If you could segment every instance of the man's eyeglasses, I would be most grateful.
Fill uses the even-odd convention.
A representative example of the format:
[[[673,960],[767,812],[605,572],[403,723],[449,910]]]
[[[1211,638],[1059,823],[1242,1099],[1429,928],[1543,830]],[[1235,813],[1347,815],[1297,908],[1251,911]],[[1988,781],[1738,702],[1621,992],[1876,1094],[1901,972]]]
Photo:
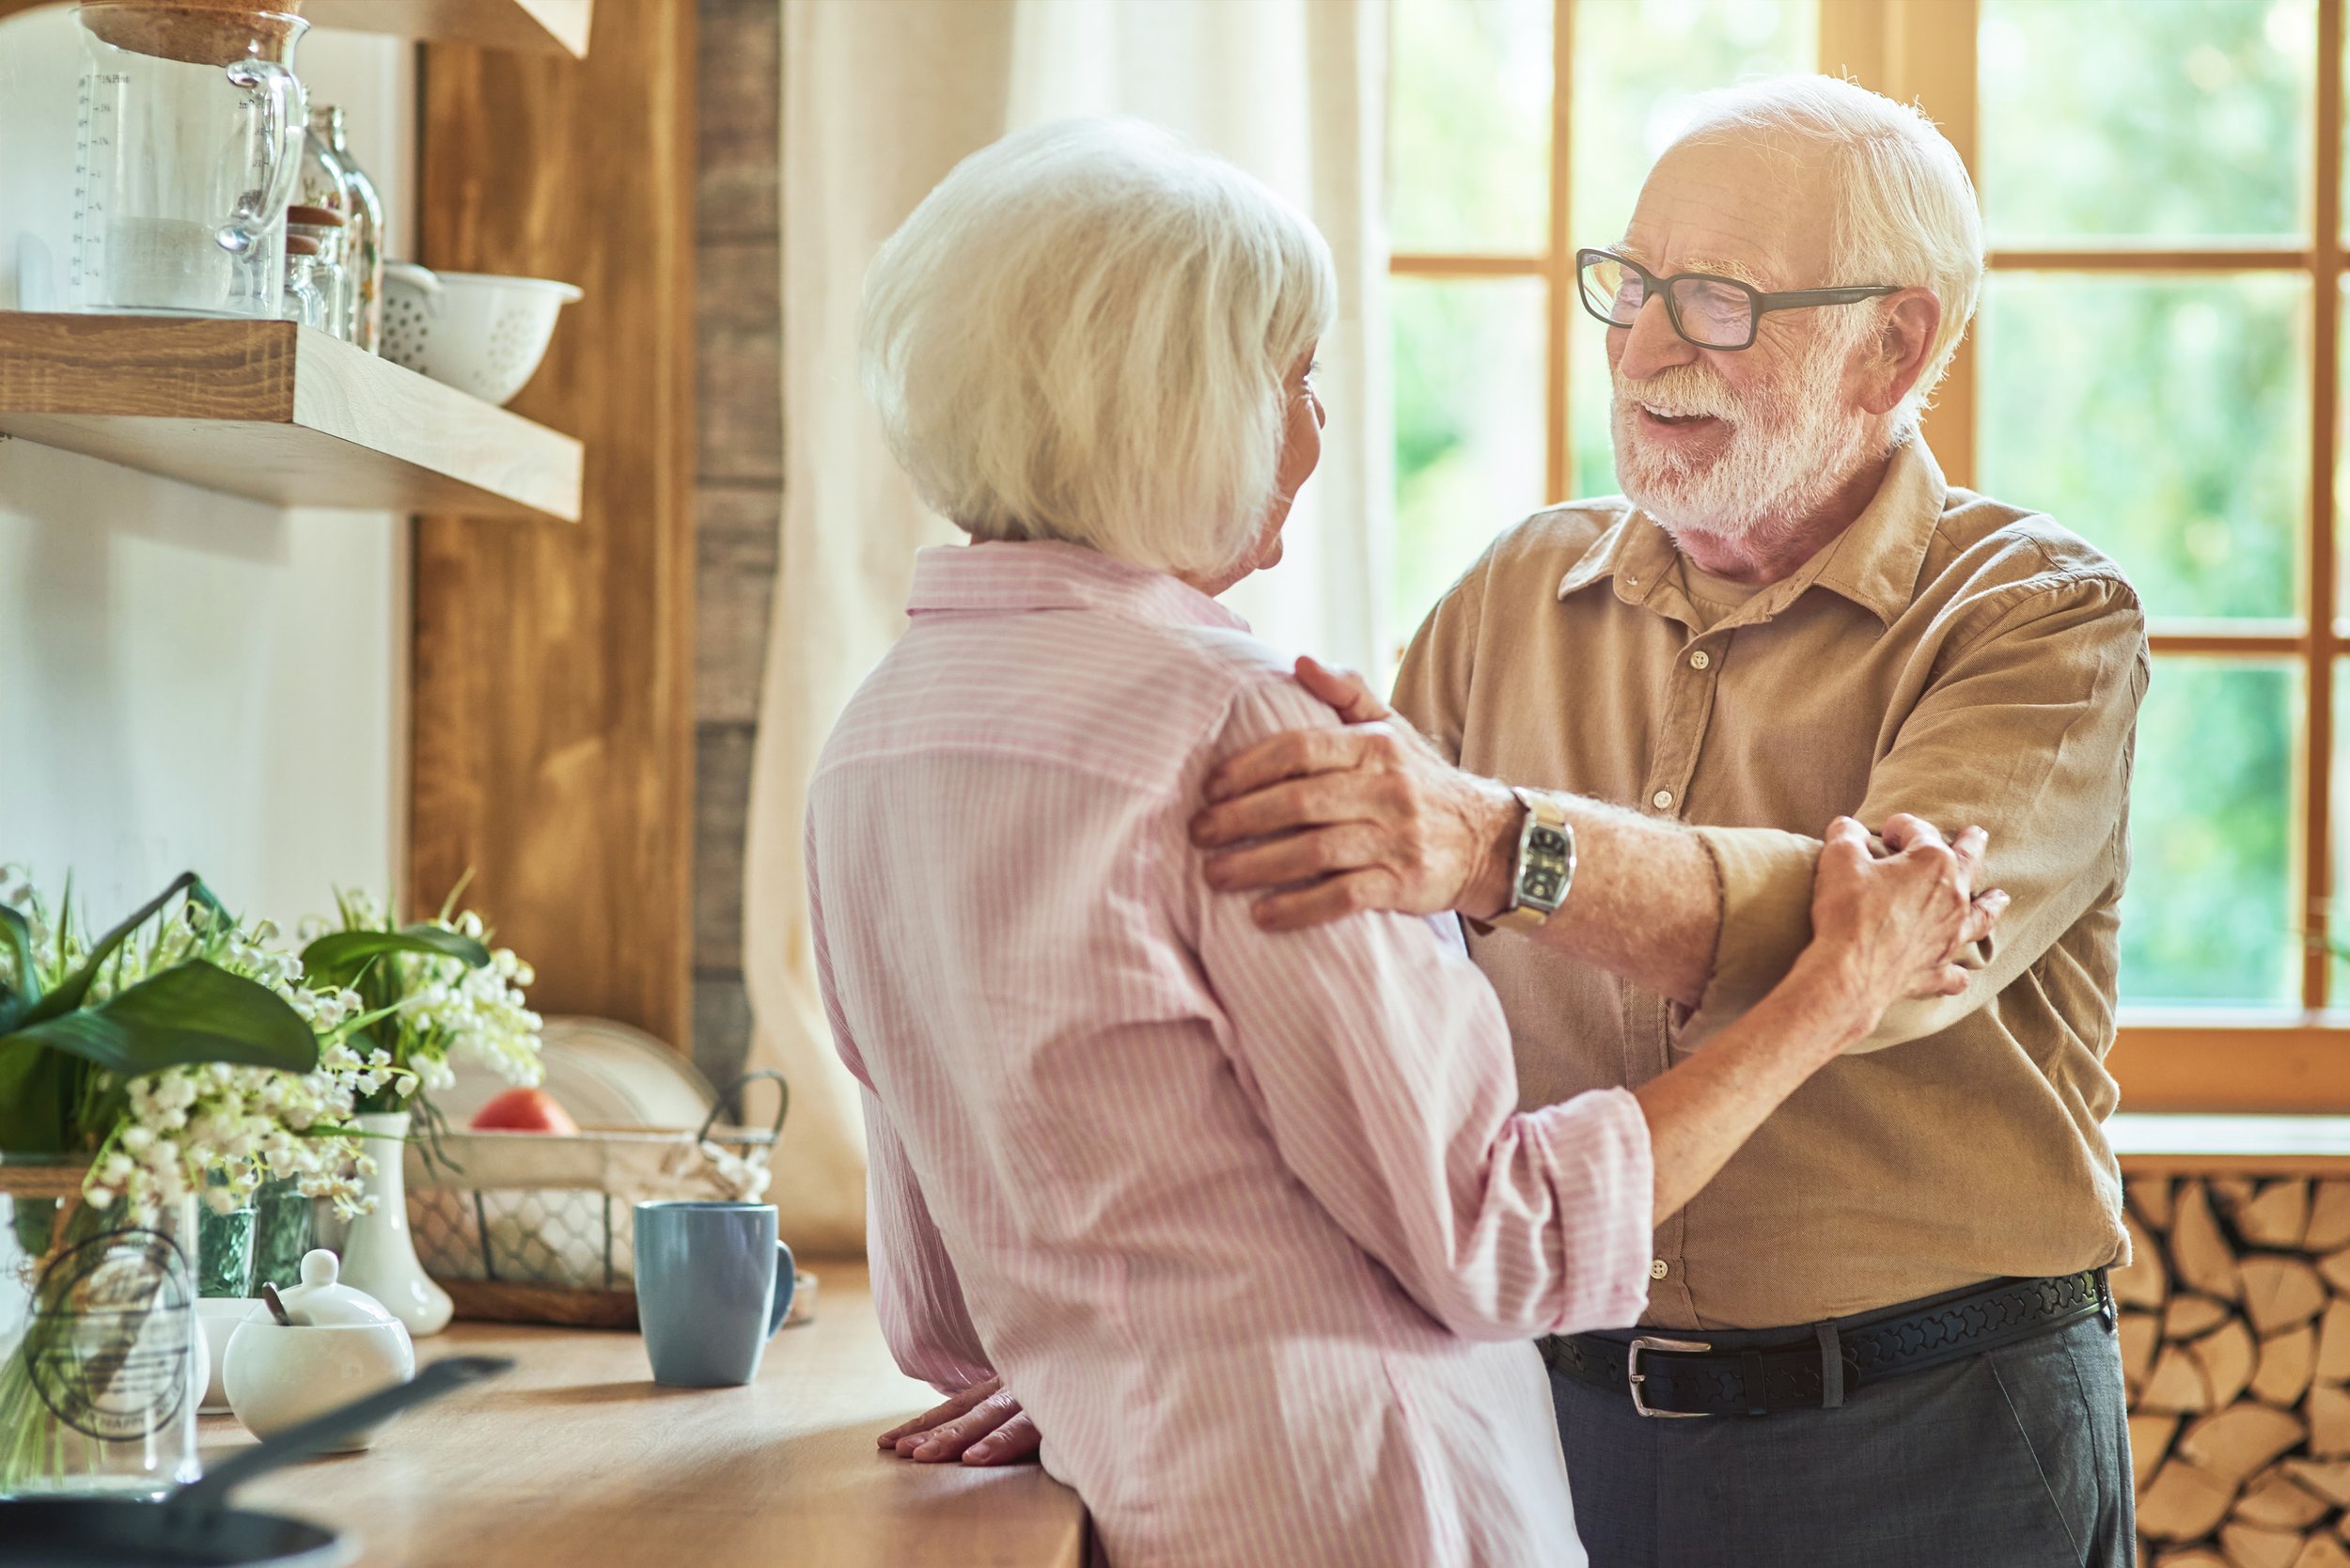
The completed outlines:
[[[1766,293],[1730,277],[1694,273],[1659,277],[1634,261],[1603,249],[1582,249],[1576,255],[1580,295],[1590,315],[1611,325],[1630,327],[1651,293],[1662,292],[1669,322],[1681,337],[1700,348],[1734,351],[1747,349],[1755,342],[1762,316],[1768,311],[1852,303],[1899,292],[1898,286],[1858,286]]]

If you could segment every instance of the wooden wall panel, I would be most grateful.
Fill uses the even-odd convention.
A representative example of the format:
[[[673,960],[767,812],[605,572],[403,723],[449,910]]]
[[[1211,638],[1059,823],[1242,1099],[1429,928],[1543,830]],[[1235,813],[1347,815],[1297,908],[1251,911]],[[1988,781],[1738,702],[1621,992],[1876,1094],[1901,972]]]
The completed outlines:
[[[779,245],[781,9],[776,0],[698,0],[699,39],[697,196],[697,557],[696,692],[695,1060],[717,1083],[739,1073],[750,1044],[751,1023],[742,949],[746,811],[777,559],[782,490],[781,321]]]
[[[412,907],[431,906],[468,869],[475,874],[468,897],[539,969],[532,1000],[544,1011],[600,1014],[635,1024],[685,1049],[691,1038],[691,865],[693,782],[693,290],[696,18],[693,0],[635,0],[599,8],[591,51],[584,62],[432,44],[423,51],[419,259],[444,269],[550,276],[580,284],[587,298],[567,310],[545,365],[513,407],[586,442],[586,494],[580,527],[485,527],[461,520],[424,518],[415,537],[412,825],[407,886]]]

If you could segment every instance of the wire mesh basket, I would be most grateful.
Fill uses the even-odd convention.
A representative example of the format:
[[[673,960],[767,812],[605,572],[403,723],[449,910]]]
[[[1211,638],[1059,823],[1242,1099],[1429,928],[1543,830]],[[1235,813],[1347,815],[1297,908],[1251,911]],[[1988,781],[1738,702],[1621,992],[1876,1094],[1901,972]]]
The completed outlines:
[[[404,1153],[412,1234],[425,1269],[456,1297],[461,1316],[621,1325],[634,1322],[633,1205],[648,1200],[758,1200],[766,1190],[770,1159],[788,1110],[789,1092],[779,1074],[764,1071],[745,1074],[723,1092],[700,1129],[589,1128],[573,1135],[508,1132],[448,1133],[433,1147],[412,1142]],[[716,1123],[749,1081],[774,1080],[779,1095],[774,1123],[763,1129]]]

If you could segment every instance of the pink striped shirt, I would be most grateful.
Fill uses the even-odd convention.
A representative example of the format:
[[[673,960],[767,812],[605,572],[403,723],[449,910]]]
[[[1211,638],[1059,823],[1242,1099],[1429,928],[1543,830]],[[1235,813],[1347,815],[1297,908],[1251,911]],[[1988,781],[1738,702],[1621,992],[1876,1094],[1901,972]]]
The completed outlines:
[[[999,1369],[1041,1427],[1046,1467],[1077,1490],[1118,1568],[1582,1563],[1535,1335],[1635,1323],[1647,1298],[1653,1171],[1637,1103],[1616,1089],[1521,1113],[1504,1017],[1452,925],[1378,914],[1280,936],[1253,927],[1245,899],[1209,890],[1185,829],[1214,761],[1273,732],[1337,721],[1230,612],[1180,582],[1072,545],[999,543],[924,551],[916,573],[911,629],[866,681],[831,736],[811,788],[807,858],[820,984],[840,1055],[866,1090],[873,1280],[884,1328],[903,1369],[949,1391]]]

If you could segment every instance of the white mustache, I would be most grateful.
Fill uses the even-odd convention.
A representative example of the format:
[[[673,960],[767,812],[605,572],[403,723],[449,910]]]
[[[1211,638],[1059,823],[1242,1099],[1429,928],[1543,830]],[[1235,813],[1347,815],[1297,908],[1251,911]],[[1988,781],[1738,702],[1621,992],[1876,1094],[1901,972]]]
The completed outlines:
[[[1735,422],[1746,413],[1737,398],[1727,387],[1684,373],[1636,383],[1618,373],[1614,377],[1614,395],[1621,405],[1637,403],[1654,413],[1670,417],[1709,416]]]

